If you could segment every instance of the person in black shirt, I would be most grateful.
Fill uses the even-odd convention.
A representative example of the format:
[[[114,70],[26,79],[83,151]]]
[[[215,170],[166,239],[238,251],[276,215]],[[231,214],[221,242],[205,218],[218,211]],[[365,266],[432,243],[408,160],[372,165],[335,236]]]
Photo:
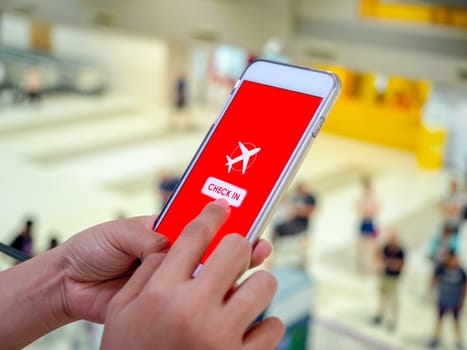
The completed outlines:
[[[387,243],[383,247],[379,253],[379,258],[381,262],[381,271],[379,311],[373,320],[375,324],[380,324],[385,316],[387,317],[388,327],[390,330],[394,330],[397,321],[399,305],[398,296],[399,279],[404,265],[405,253],[399,241],[399,237],[397,232],[394,228],[389,231]]]
[[[32,232],[34,223],[32,219],[28,219],[25,223],[23,228],[10,245],[12,247],[30,256],[34,255],[33,254],[33,241]]]
[[[377,243],[376,239],[378,235],[378,230],[376,222],[378,214],[381,210],[381,204],[378,196],[374,188],[372,181],[368,176],[362,179],[362,192],[356,203],[356,208],[360,223],[359,226],[359,233],[356,244],[356,264],[357,272],[364,274],[374,271],[373,266],[373,259],[377,251]]]
[[[295,192],[290,200],[289,217],[281,222],[274,226],[272,233],[272,241],[276,248],[275,262],[281,261],[290,267],[297,267],[301,269],[306,269],[308,255],[307,253],[309,244],[308,233],[311,220],[315,211],[317,201],[315,196],[312,194],[304,183],[300,182],[295,188]],[[294,258],[289,255],[293,252]]]
[[[450,251],[447,255],[443,264],[437,267],[432,280],[432,285],[437,288],[437,299],[438,315],[433,338],[429,344],[432,349],[439,345],[439,340],[441,332],[442,319],[446,313],[452,313],[454,320],[454,327],[458,349],[464,349],[459,318],[463,307],[467,285],[467,279],[465,271],[460,265],[459,260],[454,252]]]
[[[309,192],[303,183],[299,183],[296,187],[296,191],[291,200],[292,206],[292,217],[288,220],[277,225],[274,230],[274,238],[303,233],[307,231],[311,217],[314,212],[316,205],[316,199],[314,195]]]

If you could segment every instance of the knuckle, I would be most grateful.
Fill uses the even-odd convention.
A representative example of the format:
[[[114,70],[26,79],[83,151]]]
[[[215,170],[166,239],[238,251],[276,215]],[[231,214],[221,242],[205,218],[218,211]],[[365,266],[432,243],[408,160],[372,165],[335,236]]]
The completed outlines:
[[[257,277],[262,283],[263,287],[265,290],[270,291],[274,293],[277,291],[278,283],[276,279],[276,278],[270,273],[266,271],[262,270],[257,272],[256,271]]]
[[[177,330],[179,333],[188,336],[196,329],[198,322],[194,322],[197,312],[199,306],[194,303],[180,303],[180,301],[184,295],[168,287],[164,286],[168,284],[161,281],[163,283],[157,283],[157,285],[153,285],[148,288],[148,296],[144,299],[152,301],[152,308],[157,312],[166,316],[163,321],[168,325],[169,329]]]
[[[148,293],[151,300],[157,300],[159,304],[160,303],[163,303],[169,300],[170,300],[170,292],[169,288],[165,287],[166,283],[150,283],[147,287],[147,293]]]
[[[238,234],[229,234],[224,237],[221,242],[218,248],[219,249],[226,253],[227,256],[234,260],[245,264],[245,269],[247,268],[250,262],[252,251],[252,246],[245,238]]]
[[[249,305],[256,304],[261,301],[269,304],[275,294],[277,290],[277,281],[269,272],[263,271],[258,271],[251,275],[245,283],[239,288],[243,288],[244,292],[243,293],[239,293],[238,297],[240,297],[243,304]]]
[[[174,307],[172,311],[171,320],[171,324],[172,322],[173,329],[175,329],[181,334],[185,334],[185,335],[189,334],[191,330],[193,327],[193,320],[188,316],[192,314],[186,309],[184,309],[180,307]]]
[[[238,234],[229,234],[223,239],[227,242],[225,244],[229,245],[230,248],[237,254],[241,256],[245,256],[248,257],[250,256],[252,251],[252,247],[250,243],[242,236]]]
[[[210,332],[211,336],[207,337],[206,342],[203,347],[203,349],[208,350],[216,350],[226,348],[226,344],[232,343],[233,339],[232,338],[233,333],[232,328],[226,325],[221,326],[217,326],[214,332]],[[222,325],[224,321],[223,320],[216,324]]]

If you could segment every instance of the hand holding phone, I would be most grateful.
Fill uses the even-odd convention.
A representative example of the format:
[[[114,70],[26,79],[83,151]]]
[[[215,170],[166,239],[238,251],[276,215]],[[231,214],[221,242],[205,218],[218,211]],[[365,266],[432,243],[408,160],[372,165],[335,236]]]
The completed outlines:
[[[107,313],[101,349],[166,349],[189,350],[222,349],[230,350],[245,349],[276,349],[284,333],[284,326],[280,320],[274,317],[270,317],[258,323],[252,324],[271,302],[277,287],[277,282],[269,272],[257,271],[235,288],[231,288],[251,263],[252,247],[242,236],[231,234],[226,236],[196,278],[192,279],[192,273],[205,251],[212,237],[227,219],[230,211],[225,201],[219,200],[207,205],[196,218],[187,225],[176,242],[166,255],[152,254],[145,259],[119,293],[113,297]]]
[[[169,200],[154,225],[154,230],[167,236],[173,244],[177,239],[179,234],[188,223],[206,204],[214,199],[224,198],[232,207],[230,217],[223,225],[212,241],[202,260],[204,262],[224,236],[229,233],[238,233],[253,242],[258,239],[282,193],[290,182],[307,150],[318,133],[328,112],[339,93],[340,85],[338,78],[332,73],[261,60],[258,60],[249,65],[240,78],[220,115],[212,126]]]

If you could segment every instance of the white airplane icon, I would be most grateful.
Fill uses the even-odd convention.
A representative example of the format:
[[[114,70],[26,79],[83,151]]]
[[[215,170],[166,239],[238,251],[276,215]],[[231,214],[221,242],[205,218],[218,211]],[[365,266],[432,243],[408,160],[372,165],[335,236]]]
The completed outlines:
[[[227,161],[226,166],[228,166],[228,172],[229,174],[231,170],[233,165],[240,161],[243,161],[242,172],[242,174],[244,174],[248,166],[248,164],[250,157],[258,153],[261,149],[262,148],[256,148],[249,150],[246,147],[242,142],[238,142],[238,144],[240,148],[242,153],[240,156],[236,157],[233,159],[228,155],[226,155]]]

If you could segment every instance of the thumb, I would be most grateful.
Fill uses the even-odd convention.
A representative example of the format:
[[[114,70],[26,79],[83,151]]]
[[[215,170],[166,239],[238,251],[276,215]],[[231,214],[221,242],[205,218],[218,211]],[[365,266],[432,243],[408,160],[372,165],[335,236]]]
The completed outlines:
[[[120,220],[113,222],[115,226],[111,231],[112,233],[112,240],[119,250],[128,255],[143,260],[152,253],[156,253],[165,252],[169,246],[169,242],[166,237],[151,230],[151,222],[154,222],[154,216],[141,216],[128,219]]]

